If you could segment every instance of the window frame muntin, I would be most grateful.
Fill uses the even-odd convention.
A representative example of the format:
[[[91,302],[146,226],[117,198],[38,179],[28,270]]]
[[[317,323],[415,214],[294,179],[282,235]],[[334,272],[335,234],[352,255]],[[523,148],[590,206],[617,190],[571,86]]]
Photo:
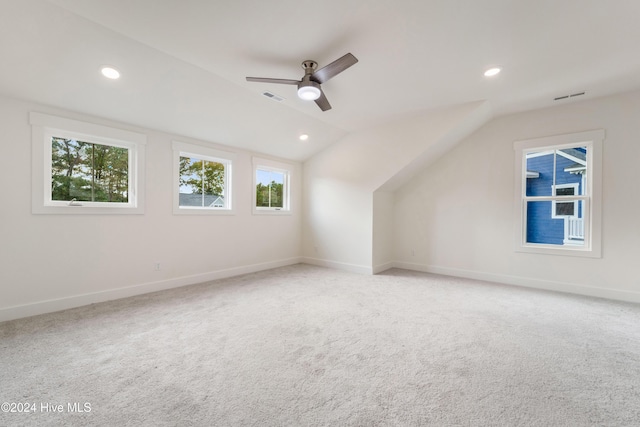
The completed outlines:
[[[514,141],[515,163],[515,219],[514,224],[515,252],[561,255],[595,258],[602,258],[602,159],[605,134],[604,129],[545,137],[519,141]],[[586,160],[588,167],[585,183],[587,194],[575,196],[526,196],[526,167],[527,153],[568,148],[573,148],[580,146],[588,146]],[[585,227],[585,238],[582,246],[530,243],[526,241],[527,229],[527,202],[544,201],[584,201],[583,212]]]

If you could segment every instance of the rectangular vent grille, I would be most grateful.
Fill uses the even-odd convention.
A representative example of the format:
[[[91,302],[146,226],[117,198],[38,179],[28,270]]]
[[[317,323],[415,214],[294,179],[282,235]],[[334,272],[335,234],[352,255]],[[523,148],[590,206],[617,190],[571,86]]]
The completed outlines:
[[[271,92],[266,91],[262,93],[265,96],[271,99],[276,101],[281,102],[285,99],[284,98]]]
[[[585,92],[578,92],[580,93],[576,93],[568,95],[561,96],[554,98],[554,101],[556,101],[570,98],[580,96],[585,95]]]

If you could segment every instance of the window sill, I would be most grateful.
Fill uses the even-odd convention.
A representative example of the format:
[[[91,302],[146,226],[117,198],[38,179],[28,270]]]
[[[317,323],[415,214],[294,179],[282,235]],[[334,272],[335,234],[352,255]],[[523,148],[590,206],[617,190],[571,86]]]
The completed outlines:
[[[563,246],[555,245],[533,244],[529,244],[527,245],[523,245],[516,247],[515,251],[522,253],[532,253],[550,255],[572,256],[576,257],[593,258],[601,258],[601,252],[587,248],[581,248],[574,245],[567,245]]]
[[[290,209],[269,209],[271,208],[262,209],[254,208],[253,210],[253,214],[256,215],[291,215],[292,213]]]
[[[225,215],[230,216],[235,215],[235,211],[232,209],[211,209],[207,208],[187,207],[189,208],[181,207],[174,207],[173,212],[174,215],[221,215]]]
[[[52,206],[34,205],[32,211],[33,214],[55,214],[72,215],[76,214],[83,215],[89,215],[93,214],[104,215],[139,215],[144,214],[144,209],[141,207],[127,207],[123,206],[115,207],[100,207],[84,205],[80,206]]]

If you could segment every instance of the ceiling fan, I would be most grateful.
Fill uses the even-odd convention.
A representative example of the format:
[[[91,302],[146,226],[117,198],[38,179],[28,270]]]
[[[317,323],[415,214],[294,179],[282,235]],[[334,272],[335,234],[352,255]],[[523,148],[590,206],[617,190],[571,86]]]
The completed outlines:
[[[316,70],[318,63],[312,60],[306,60],[302,62],[302,66],[305,71],[305,73],[301,80],[283,79],[252,77],[246,77],[246,81],[253,82],[271,83],[282,84],[297,85],[298,89],[297,93],[300,98],[304,100],[314,100],[323,112],[332,108],[330,104],[321,88],[321,84],[355,64],[359,60],[353,55],[347,52],[347,54],[320,69]]]

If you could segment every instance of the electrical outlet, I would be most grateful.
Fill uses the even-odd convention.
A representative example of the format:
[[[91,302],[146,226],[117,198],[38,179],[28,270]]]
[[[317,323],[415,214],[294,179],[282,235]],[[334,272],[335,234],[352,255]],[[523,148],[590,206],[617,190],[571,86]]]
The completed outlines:
[[[154,265],[154,271],[160,271],[161,269],[161,263],[159,262],[155,262]]]
[[[415,251],[413,248],[411,251],[411,255],[414,256],[415,256]]]

